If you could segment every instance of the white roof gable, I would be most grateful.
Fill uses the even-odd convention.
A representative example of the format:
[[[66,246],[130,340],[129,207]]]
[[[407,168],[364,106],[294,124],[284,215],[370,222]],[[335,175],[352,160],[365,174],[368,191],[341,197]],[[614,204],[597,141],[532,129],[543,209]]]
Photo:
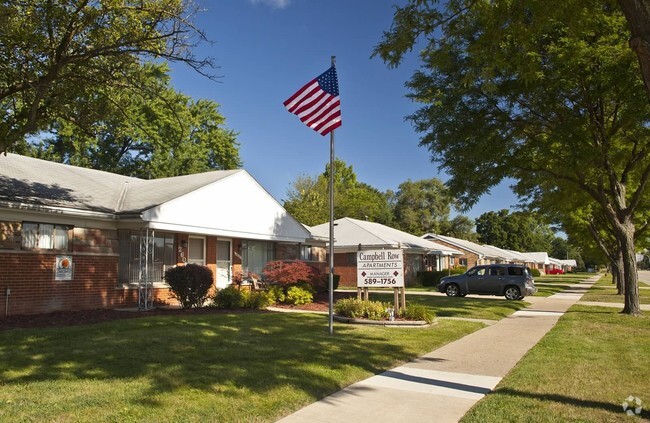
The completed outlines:
[[[445,242],[458,248],[484,257],[499,259],[503,259],[503,254],[495,252],[495,251],[473,242],[453,237],[446,236],[430,233],[421,236],[423,238],[436,241],[437,240]]]
[[[546,265],[550,264],[550,263],[547,252],[527,252],[523,253],[520,254],[522,254],[530,259],[532,263],[546,264]]]
[[[154,228],[223,236],[296,242],[304,242],[310,238],[310,232],[294,218],[262,187],[256,182],[248,172],[241,170],[218,181],[144,211],[142,218]]]
[[[402,248],[406,250],[413,250],[424,253],[443,255],[460,255],[460,252],[451,248],[378,223],[358,220],[347,217],[335,220],[334,237],[334,249],[357,250],[359,243],[364,248]],[[329,222],[309,228],[313,235],[320,237],[329,237]]]

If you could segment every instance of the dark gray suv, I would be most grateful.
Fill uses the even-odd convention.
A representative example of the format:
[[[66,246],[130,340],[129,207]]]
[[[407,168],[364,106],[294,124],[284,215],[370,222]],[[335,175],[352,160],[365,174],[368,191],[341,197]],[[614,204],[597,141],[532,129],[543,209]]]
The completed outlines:
[[[464,296],[468,294],[477,294],[503,296],[509,300],[521,299],[528,295],[533,295],[537,290],[530,269],[523,265],[511,264],[493,264],[489,265],[482,265],[476,266],[470,269],[463,274],[443,277],[438,287],[439,291],[444,293],[448,296]]]

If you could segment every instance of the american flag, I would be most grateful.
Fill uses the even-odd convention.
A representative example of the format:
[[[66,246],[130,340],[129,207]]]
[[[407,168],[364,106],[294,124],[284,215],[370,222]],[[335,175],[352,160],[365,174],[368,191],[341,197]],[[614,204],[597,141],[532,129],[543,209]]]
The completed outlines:
[[[297,115],[303,123],[322,135],[326,135],[341,125],[341,118],[339,92],[336,69],[333,65],[322,74],[305,85],[283,103],[289,112]]]

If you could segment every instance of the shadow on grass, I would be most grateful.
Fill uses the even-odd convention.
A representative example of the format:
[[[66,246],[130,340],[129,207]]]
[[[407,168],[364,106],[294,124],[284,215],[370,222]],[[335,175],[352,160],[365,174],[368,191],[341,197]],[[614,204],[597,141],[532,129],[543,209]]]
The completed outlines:
[[[526,392],[508,388],[497,388],[492,394],[508,395],[508,396],[525,398],[542,401],[550,402],[554,402],[570,406],[604,411],[622,415],[621,416],[622,420],[626,414],[623,411],[622,404],[616,404],[605,402],[578,398],[557,394],[543,394]],[[640,417],[650,417],[650,412],[647,410],[642,410]]]
[[[320,398],[341,388],[351,381],[341,380],[341,375],[352,367],[374,374],[384,370],[394,363],[413,356],[407,345],[392,340],[389,331],[359,330],[350,326],[336,325],[334,337],[328,334],[327,320],[321,316],[266,313],[234,313],[185,316],[148,317],[111,322],[97,325],[47,329],[13,330],[0,332],[0,376],[5,386],[44,381],[69,380],[130,380],[146,378],[149,384],[137,402],[155,407],[158,395],[184,387],[213,393],[218,385],[220,395],[233,396],[241,395],[242,390],[264,394],[285,385],[291,385],[315,398]]]

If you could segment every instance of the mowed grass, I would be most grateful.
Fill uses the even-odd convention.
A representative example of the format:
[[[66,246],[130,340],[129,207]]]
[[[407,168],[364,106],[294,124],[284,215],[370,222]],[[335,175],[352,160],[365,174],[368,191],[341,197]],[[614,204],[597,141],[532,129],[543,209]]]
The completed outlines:
[[[612,283],[614,278],[610,274],[600,279],[582,298],[582,301],[609,302],[624,304],[624,296],[617,294],[616,286]],[[641,304],[650,304],[650,287],[642,282],[639,282],[639,299]]]
[[[327,318],[321,315],[252,312],[244,313],[179,316],[156,316],[116,321],[95,325],[42,329],[15,329],[0,332],[0,421],[114,422],[118,421],[239,422],[271,422],[352,383],[414,358],[483,327],[481,323],[462,321],[441,321],[435,326],[413,329],[335,325],[333,337],[328,334]]]
[[[572,307],[560,320],[554,329],[545,336],[500,383],[495,390],[479,402],[467,413],[461,422],[597,422],[646,421],[650,420],[650,367],[647,362],[650,355],[650,316],[632,317],[620,314],[617,310],[606,307],[590,307],[577,305]],[[623,411],[622,404],[630,394],[643,400],[644,409],[640,419],[626,416]]]
[[[594,273],[571,273],[573,274],[551,275],[546,275],[535,277],[535,283],[542,283],[549,284],[547,283],[567,284],[569,285],[578,283],[591,277],[597,275]]]
[[[496,297],[475,298],[465,297],[454,297],[423,295],[407,292],[406,297],[407,304],[411,303],[424,305],[430,308],[435,312],[437,316],[495,320],[499,320],[529,305],[529,303],[522,301],[510,301]],[[387,294],[369,293],[370,300],[394,303],[394,294]]]

